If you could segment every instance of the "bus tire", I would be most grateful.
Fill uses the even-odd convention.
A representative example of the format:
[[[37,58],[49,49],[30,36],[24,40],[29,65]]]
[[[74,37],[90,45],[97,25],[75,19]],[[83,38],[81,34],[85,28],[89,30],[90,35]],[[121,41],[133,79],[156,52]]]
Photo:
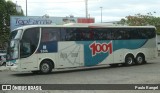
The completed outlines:
[[[134,56],[130,54],[126,56],[125,59],[125,66],[130,66],[134,64]]]
[[[145,58],[143,54],[138,54],[136,57],[136,64],[139,65],[146,63],[145,62]]]
[[[42,74],[46,74],[51,73],[53,66],[51,62],[47,60],[44,60],[40,65],[40,71]]]

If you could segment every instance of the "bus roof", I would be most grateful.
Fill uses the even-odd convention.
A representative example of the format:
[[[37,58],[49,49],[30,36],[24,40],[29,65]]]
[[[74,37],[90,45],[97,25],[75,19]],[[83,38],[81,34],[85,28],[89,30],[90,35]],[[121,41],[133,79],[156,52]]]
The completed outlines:
[[[58,25],[53,24],[51,25],[28,25],[20,27],[19,27],[13,30],[22,29],[24,29],[36,27],[64,27],[68,28],[71,27],[86,28],[157,28],[154,26],[121,26],[109,25],[105,23],[68,23],[70,24]]]

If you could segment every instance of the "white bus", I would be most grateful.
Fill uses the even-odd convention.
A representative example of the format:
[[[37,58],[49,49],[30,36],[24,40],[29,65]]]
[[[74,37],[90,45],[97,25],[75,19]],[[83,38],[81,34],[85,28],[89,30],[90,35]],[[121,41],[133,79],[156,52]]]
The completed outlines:
[[[99,24],[99,25],[90,24],[82,25],[75,24],[73,25],[32,25],[20,27],[11,32],[10,43],[8,49],[8,60],[12,63],[11,70],[18,71],[28,71],[46,73],[50,73],[54,69],[70,68],[77,67],[99,66],[102,65],[109,65],[113,66],[119,64],[124,64],[130,66],[136,64],[143,64],[147,61],[156,58],[156,34],[154,26],[107,26]]]

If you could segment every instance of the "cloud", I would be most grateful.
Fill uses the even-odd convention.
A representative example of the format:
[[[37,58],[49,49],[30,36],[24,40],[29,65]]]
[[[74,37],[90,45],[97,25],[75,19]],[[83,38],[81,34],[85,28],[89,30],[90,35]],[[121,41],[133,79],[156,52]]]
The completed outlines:
[[[103,20],[106,21],[117,21],[129,15],[133,15],[139,13],[143,14],[147,14],[148,12],[152,12],[156,11],[156,16],[160,16],[160,14],[158,11],[160,10],[159,3],[160,5],[160,1],[158,0],[88,0],[88,12],[90,15],[90,17],[94,17],[96,21],[96,22],[100,22],[101,16],[100,17],[101,11],[100,7],[104,7],[102,8]],[[51,16],[62,17],[68,16],[72,14],[73,15],[76,17],[85,17],[85,0],[58,0],[60,1],[54,0],[32,0],[28,0],[28,15],[31,16],[41,16],[45,14],[47,14]],[[20,5],[21,5],[25,14],[25,0],[11,0],[14,2],[18,1],[16,2]]]
[[[144,14],[148,14],[146,13],[150,12],[159,11],[160,7],[159,8],[160,1],[156,0],[153,1],[149,0],[146,1],[142,0],[141,1],[137,0],[122,0],[124,1],[112,0],[111,1],[107,0],[109,1],[105,0],[107,1],[103,0],[104,1],[100,0],[103,1],[97,5],[104,7],[103,8],[102,10],[103,12],[103,16],[107,18],[105,19],[108,19],[108,22],[112,17],[113,19],[111,20],[115,20],[120,18],[124,18],[126,16],[130,15],[134,15],[138,13]],[[93,5],[89,8],[91,9],[90,13],[95,16],[98,15],[96,16],[100,15],[100,8],[95,5]],[[158,12],[156,14],[156,16],[160,15]]]

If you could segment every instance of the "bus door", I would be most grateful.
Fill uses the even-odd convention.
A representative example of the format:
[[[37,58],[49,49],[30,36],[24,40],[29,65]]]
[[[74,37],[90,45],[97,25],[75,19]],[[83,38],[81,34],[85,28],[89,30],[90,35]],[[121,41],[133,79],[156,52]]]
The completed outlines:
[[[37,54],[35,54],[38,44],[39,40],[39,32],[40,34],[39,28],[30,28],[26,30],[25,30],[23,34],[22,39],[20,42],[20,62],[19,60],[21,68],[25,70],[25,69],[28,70],[32,69],[33,70],[37,70],[38,67],[37,62]]]
[[[37,60],[37,55],[36,54],[34,55],[29,57],[23,58],[19,60],[21,68],[21,69],[26,70],[37,70],[38,69]]]

